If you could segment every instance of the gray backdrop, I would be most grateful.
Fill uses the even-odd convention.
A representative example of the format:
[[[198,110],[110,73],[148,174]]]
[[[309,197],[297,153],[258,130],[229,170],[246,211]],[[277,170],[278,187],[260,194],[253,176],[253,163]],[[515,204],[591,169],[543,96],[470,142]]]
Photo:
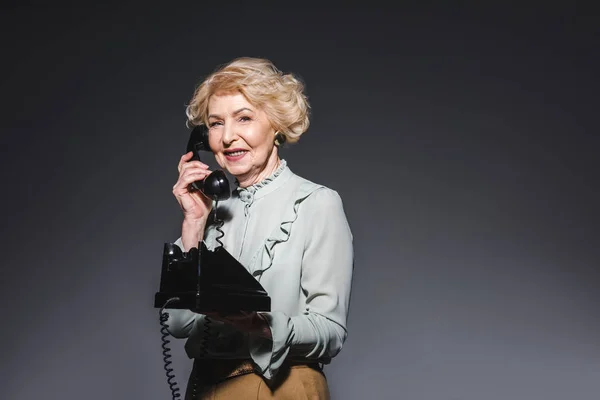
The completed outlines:
[[[188,7],[165,2],[158,6],[115,6],[110,8],[7,6],[1,12],[2,173],[2,255],[0,398],[9,400],[52,399],[170,399],[163,369],[157,310],[152,307],[159,281],[162,245],[177,238],[182,215],[170,191],[177,177],[176,166],[188,137],[183,110],[196,84],[218,65],[241,55],[271,58],[282,70],[296,72],[305,80],[313,109],[313,124],[300,143],[282,153],[294,172],[340,192],[355,237],[356,261],[348,339],[342,352],[326,370],[334,399],[487,400],[596,399],[600,396],[599,239],[598,105],[599,37],[597,14],[575,3],[555,9],[467,6],[343,9],[289,5],[289,9],[272,10],[254,3]],[[183,387],[190,365],[180,340],[172,343],[178,383]]]

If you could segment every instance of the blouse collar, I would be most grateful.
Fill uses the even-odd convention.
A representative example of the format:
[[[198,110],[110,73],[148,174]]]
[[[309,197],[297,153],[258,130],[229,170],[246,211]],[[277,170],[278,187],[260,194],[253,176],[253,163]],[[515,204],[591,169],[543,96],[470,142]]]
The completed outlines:
[[[265,196],[282,186],[288,179],[291,173],[290,169],[287,166],[286,160],[282,159],[279,166],[271,175],[259,182],[250,186],[243,188],[238,186],[234,192],[244,203],[251,204],[254,200]]]

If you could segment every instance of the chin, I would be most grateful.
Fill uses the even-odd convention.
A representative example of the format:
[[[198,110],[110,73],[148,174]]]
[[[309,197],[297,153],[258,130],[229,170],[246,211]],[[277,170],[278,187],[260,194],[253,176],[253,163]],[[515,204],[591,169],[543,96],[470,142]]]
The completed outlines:
[[[243,165],[228,165],[226,169],[229,173],[237,178],[246,175],[250,170],[251,169],[247,166]]]

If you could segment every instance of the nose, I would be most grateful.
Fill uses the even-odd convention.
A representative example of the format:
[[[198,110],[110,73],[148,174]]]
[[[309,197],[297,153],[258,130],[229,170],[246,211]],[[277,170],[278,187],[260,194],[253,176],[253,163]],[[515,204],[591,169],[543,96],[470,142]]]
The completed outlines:
[[[224,146],[226,147],[230,146],[237,137],[237,133],[235,131],[235,127],[233,123],[226,123],[223,128],[223,132],[222,139]]]

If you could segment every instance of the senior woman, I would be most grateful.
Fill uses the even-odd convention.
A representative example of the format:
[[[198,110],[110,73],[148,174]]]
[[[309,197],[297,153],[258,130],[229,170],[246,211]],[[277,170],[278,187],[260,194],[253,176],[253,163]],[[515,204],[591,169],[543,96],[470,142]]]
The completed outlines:
[[[284,142],[295,143],[309,126],[309,106],[302,83],[292,74],[283,74],[268,59],[239,58],[215,71],[197,88],[186,112],[191,126],[204,124],[208,127],[209,143],[218,164],[236,178],[236,187],[229,199],[218,203],[218,209],[214,210],[212,201],[199,192],[187,190],[191,183],[203,179],[211,172],[205,163],[191,160],[192,152],[182,155],[178,165],[179,177],[172,190],[183,211],[182,233],[176,244],[185,252],[203,241],[209,249],[215,249],[219,234],[208,218],[212,211],[228,216],[224,219],[222,244],[263,286],[271,298],[271,311],[230,316],[197,314],[189,310],[169,309],[169,331],[176,338],[187,338],[185,350],[194,363],[187,387],[186,399],[204,398],[231,399],[310,398],[329,399],[329,389],[322,367],[339,353],[347,336],[347,318],[353,270],[353,241],[341,199],[336,191],[296,175],[279,155],[279,148]]]

